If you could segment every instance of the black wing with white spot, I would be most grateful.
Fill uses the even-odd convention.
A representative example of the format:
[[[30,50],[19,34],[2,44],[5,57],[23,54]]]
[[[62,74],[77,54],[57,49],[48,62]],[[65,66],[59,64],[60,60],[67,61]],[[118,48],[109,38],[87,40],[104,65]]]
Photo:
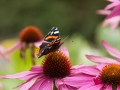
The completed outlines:
[[[44,40],[50,42],[58,38],[59,38],[59,31],[57,27],[53,27],[50,31],[44,38]]]

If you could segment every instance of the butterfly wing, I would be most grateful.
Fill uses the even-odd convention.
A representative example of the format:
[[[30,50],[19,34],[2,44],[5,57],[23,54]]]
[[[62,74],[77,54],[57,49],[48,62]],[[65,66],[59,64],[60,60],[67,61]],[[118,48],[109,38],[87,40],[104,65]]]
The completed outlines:
[[[54,41],[55,39],[59,38],[59,31],[57,27],[53,27],[50,31],[44,38],[45,41],[50,42]]]

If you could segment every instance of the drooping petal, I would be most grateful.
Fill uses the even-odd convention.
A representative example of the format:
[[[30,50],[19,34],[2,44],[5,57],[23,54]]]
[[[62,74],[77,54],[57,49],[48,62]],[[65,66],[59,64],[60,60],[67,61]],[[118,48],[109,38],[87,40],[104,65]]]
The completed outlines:
[[[111,11],[109,10],[97,10],[97,12],[98,14],[107,15],[111,13]]]
[[[120,51],[119,51],[113,47],[103,40],[102,39],[102,44],[109,54],[117,58],[120,58]]]
[[[31,71],[40,71],[38,72],[42,71],[43,71],[43,70],[42,66],[40,66],[34,65],[36,66],[32,66],[30,70]]]
[[[92,61],[98,63],[107,63],[105,64],[109,63],[107,64],[114,63],[119,64],[119,62],[114,60],[115,59],[112,59],[100,56],[87,55],[86,56],[87,58]]]
[[[120,90],[120,86],[117,86],[117,90]]]
[[[96,85],[93,83],[89,83],[91,84],[87,84],[85,85],[80,87],[78,90],[85,90],[89,88],[90,87]]]
[[[105,11],[106,9],[110,9],[116,6],[116,8],[118,4],[119,6],[120,2],[120,1],[116,1],[118,0],[114,1],[114,2],[110,4],[105,7]]]
[[[64,53],[67,57],[69,57],[69,53],[66,47],[62,46],[60,49],[60,51]]]
[[[119,5],[115,7],[112,11],[107,17],[108,20],[110,18],[113,17],[120,15],[120,2],[119,0]],[[118,3],[117,2],[117,4],[118,4]]]
[[[108,85],[105,90],[112,90],[112,85]],[[119,90],[120,90],[120,89],[119,88]]]
[[[5,52],[5,54],[9,54],[10,53],[16,49],[19,49],[21,47],[22,43],[22,42],[19,41],[17,42]]]
[[[63,83],[62,79],[56,79],[55,82],[55,84],[58,90],[76,90],[78,90],[74,88],[74,89],[72,87],[68,86]]]
[[[15,74],[10,75],[0,76],[0,78],[6,78],[4,79],[11,78],[19,78],[32,74],[36,73],[37,72],[26,71],[24,72],[23,72]]]
[[[103,68],[103,67],[108,64],[104,64],[102,63],[97,65],[96,64],[96,68],[98,68],[101,72]]]
[[[10,61],[10,60],[7,54],[5,54],[5,50],[6,51],[4,47],[1,45],[0,46],[0,58],[4,58],[5,60]]]
[[[94,85],[88,88],[84,89],[85,90],[100,90],[103,85],[104,84],[97,84],[99,85]]]
[[[41,79],[35,83],[34,84],[29,90],[52,90],[52,88],[53,80],[51,79],[45,78],[45,77]]]
[[[93,80],[94,79],[90,76],[87,77],[87,75],[78,75],[80,76],[72,77],[67,77],[62,79],[64,80],[62,80],[64,84],[69,85],[75,87],[80,87],[82,85],[80,83],[83,81],[88,81],[88,82]]]
[[[116,16],[108,19],[105,19],[102,24],[103,28],[104,27],[108,25],[110,25],[111,29],[110,27],[111,31],[112,31],[117,27],[120,22],[120,16]]]
[[[48,79],[40,86],[39,90],[52,90],[53,80],[53,79],[46,78]]]
[[[44,41],[45,40],[41,40],[39,41],[34,43],[35,48],[36,47],[39,47]]]
[[[35,82],[39,77],[40,76],[32,78],[31,79],[20,85],[14,88],[19,88],[21,90],[29,90],[29,89]]]

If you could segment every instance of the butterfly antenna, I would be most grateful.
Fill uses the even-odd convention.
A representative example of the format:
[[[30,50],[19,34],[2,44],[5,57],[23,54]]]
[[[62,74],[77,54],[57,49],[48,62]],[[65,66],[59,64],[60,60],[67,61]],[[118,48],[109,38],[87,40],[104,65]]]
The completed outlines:
[[[69,36],[69,35],[66,37],[65,38],[63,41],[64,42]]]

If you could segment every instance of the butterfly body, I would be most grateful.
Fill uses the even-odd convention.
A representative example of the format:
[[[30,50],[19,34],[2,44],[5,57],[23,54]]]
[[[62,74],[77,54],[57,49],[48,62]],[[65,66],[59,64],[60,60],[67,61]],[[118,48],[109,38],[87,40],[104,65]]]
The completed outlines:
[[[61,37],[60,39],[58,28],[54,27],[53,27],[49,33],[44,37],[44,41],[37,49],[35,53],[35,56],[39,58],[42,56],[54,51],[58,50],[63,43],[63,41],[61,44]]]

